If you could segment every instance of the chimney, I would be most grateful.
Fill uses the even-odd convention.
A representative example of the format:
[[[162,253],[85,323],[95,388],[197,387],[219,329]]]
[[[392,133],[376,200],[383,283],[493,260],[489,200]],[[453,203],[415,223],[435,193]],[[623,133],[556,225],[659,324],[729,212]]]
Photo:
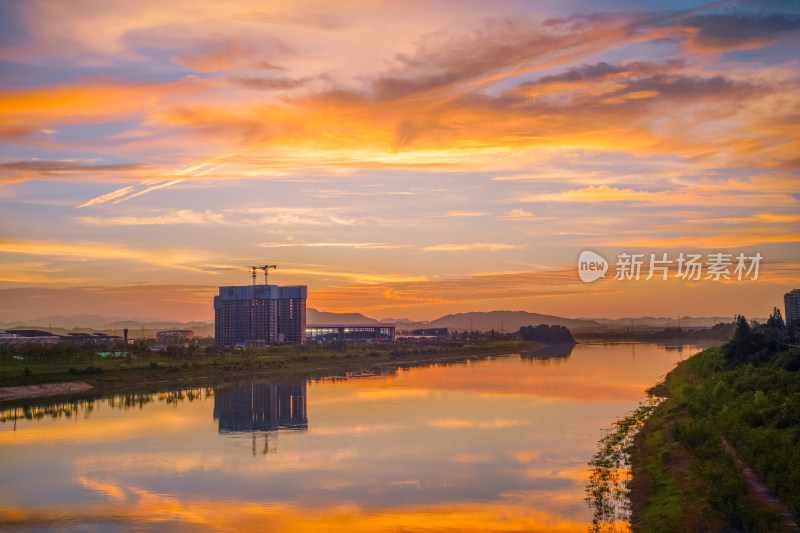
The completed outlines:
[[[128,329],[126,328],[124,328],[123,333],[123,343],[127,345],[128,341]]]

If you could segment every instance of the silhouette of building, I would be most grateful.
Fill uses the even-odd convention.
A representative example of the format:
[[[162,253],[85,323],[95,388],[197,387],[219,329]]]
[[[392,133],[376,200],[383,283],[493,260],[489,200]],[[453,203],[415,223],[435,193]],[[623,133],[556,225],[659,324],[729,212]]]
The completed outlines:
[[[214,297],[215,321],[215,340],[217,345],[227,347],[262,346],[277,344],[303,344],[305,340],[307,286],[302,286],[253,285],[219,287],[219,295]]]
[[[789,292],[784,295],[785,312],[784,316],[787,323],[792,320],[800,318],[800,289],[796,289]]]
[[[390,341],[394,339],[396,324],[380,323],[378,324],[357,324],[353,325],[333,324],[315,324],[307,326],[305,332],[308,340],[323,342],[336,340],[355,341]]]
[[[70,333],[67,335],[57,335],[47,331],[31,329],[15,329],[11,330],[5,330],[5,333],[0,334],[0,342],[7,344],[57,344],[61,342],[70,343],[76,346],[105,347],[115,343],[122,342],[123,338],[116,335],[111,335],[104,333]]]
[[[16,345],[33,344],[56,344],[65,340],[65,338],[46,331],[29,329],[14,329],[12,330],[5,330],[5,333],[0,333],[0,344],[12,344]]]
[[[418,329],[414,329],[411,334],[412,336],[419,337],[440,337],[445,338],[449,336],[449,332],[448,328],[422,328]]]
[[[103,333],[70,333],[66,336],[61,338],[73,343],[76,346],[91,346],[104,347],[122,341],[122,337],[115,335],[111,335]]]
[[[213,418],[218,420],[219,433],[232,432],[268,431],[279,429],[307,429],[308,425],[306,406],[306,381],[294,384],[252,384],[246,387],[215,389]]]
[[[156,342],[162,344],[169,344],[182,343],[194,338],[194,330],[171,330],[169,331],[164,331],[156,332]]]

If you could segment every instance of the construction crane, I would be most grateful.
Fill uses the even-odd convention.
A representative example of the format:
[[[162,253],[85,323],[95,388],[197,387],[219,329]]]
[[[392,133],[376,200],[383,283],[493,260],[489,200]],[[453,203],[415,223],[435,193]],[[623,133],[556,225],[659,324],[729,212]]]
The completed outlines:
[[[264,270],[264,285],[268,285],[268,269],[275,269],[278,267],[275,265],[263,265],[259,266],[255,265],[253,266],[248,266],[242,267],[251,271],[252,275],[253,284],[254,288],[257,284],[256,282],[257,270]]]

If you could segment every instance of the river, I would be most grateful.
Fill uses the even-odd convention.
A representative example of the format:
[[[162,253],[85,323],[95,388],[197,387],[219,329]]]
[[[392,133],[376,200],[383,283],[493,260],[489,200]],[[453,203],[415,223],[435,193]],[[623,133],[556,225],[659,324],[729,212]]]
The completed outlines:
[[[131,529],[165,531],[324,531],[328,532],[441,531],[586,531],[593,516],[583,497],[589,462],[607,426],[645,400],[645,391],[678,362],[698,351],[692,347],[676,350],[650,344],[582,344],[566,350],[538,353],[536,358],[511,355],[460,363],[409,367],[376,375],[354,375],[288,383],[254,381],[151,395],[126,395],[60,404],[37,403],[30,409],[4,409],[0,426],[0,528],[51,531],[126,531]]]

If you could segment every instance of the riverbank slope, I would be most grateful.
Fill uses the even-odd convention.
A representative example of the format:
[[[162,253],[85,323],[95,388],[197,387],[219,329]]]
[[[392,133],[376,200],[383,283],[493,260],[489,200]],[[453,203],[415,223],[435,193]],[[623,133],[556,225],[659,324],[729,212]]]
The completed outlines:
[[[783,514],[790,508],[796,514],[800,509],[800,371],[800,352],[787,350],[760,364],[728,365],[721,348],[710,348],[680,363],[650,392],[667,398],[653,412],[635,438],[630,457],[632,478],[630,483],[631,525],[632,532],[703,531],[794,531]],[[745,476],[742,468],[749,464],[755,473],[777,497],[778,504],[764,497]]]

